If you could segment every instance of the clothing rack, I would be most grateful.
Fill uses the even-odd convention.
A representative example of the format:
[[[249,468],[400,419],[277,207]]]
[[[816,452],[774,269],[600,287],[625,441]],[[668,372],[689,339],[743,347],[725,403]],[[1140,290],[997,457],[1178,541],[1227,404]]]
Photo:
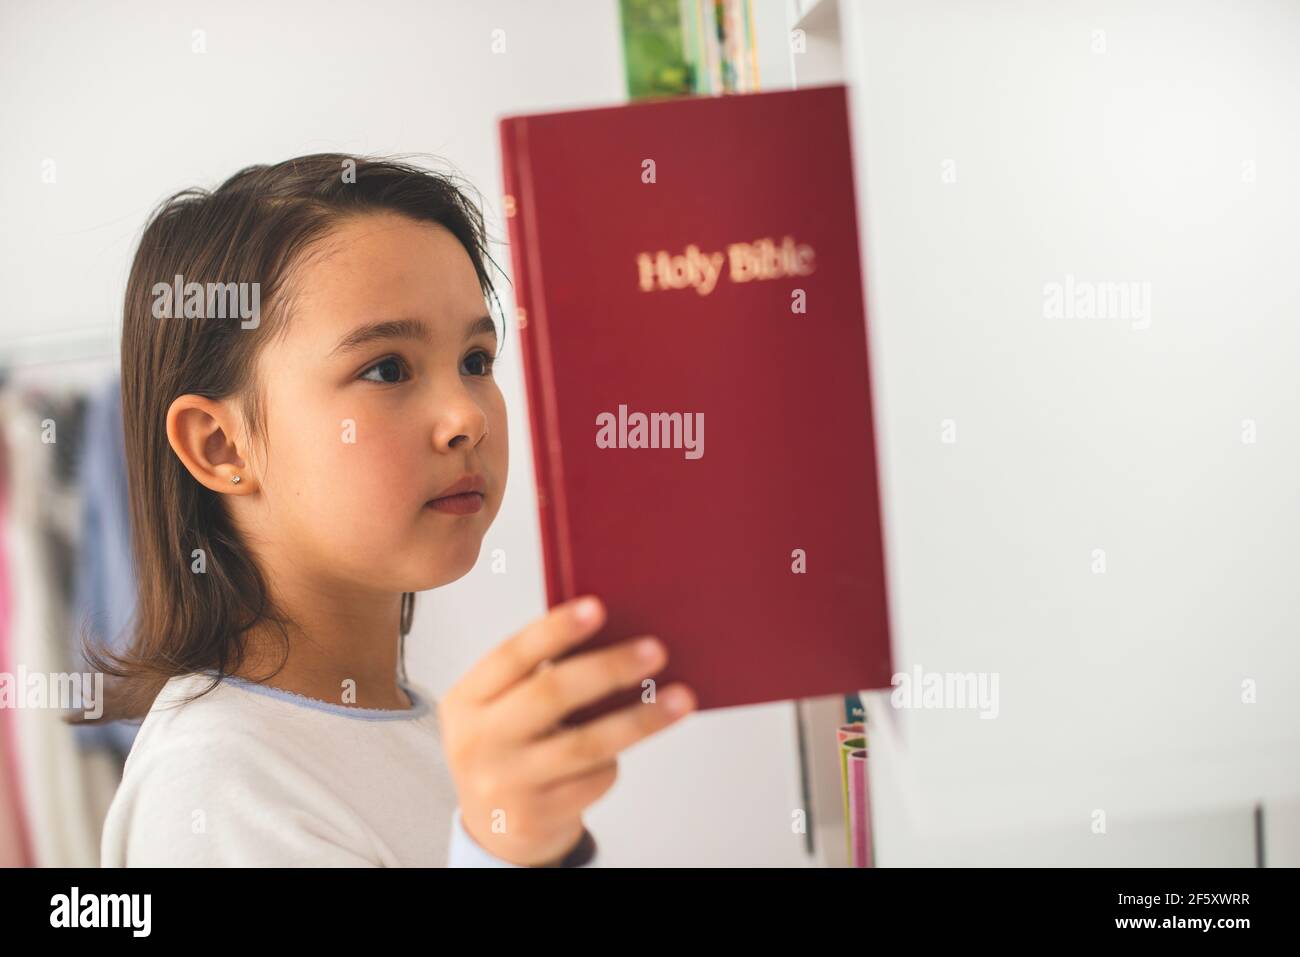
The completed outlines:
[[[69,384],[85,384],[99,380],[111,370],[115,371],[120,365],[120,330],[114,327],[98,326],[0,340],[0,387],[13,380],[21,382],[30,380],[45,381],[51,376]]]
[[[120,331],[115,328],[98,326],[0,340],[0,367],[12,368],[20,366],[44,364],[56,362],[110,360],[117,361],[120,349]]]

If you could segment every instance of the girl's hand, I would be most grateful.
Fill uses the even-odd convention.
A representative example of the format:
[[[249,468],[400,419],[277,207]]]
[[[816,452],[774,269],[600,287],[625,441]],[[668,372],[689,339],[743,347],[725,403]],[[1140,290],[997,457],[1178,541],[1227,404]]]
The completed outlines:
[[[549,660],[596,634],[604,620],[604,607],[593,595],[563,603],[498,646],[476,664],[439,702],[439,717],[448,764],[458,792],[463,825],[471,837],[488,852],[507,862],[534,867],[562,860],[584,835],[583,810],[606,792],[616,780],[618,752],[666,727],[695,707],[694,693],[680,682],[660,692],[655,703],[635,703],[575,727],[556,727],[567,714],[659,672],[667,662],[666,648],[654,638],[639,638],[574,656],[556,664]]]

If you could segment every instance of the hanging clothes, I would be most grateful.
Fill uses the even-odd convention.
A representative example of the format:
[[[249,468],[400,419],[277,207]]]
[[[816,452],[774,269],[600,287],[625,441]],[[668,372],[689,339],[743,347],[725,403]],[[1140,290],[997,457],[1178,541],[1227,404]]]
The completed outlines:
[[[84,395],[73,389],[39,389],[14,386],[0,394],[0,424],[9,452],[10,510],[4,536],[11,571],[10,592],[13,608],[9,645],[10,671],[47,676],[72,673],[68,636],[73,624],[74,575],[79,537],[80,506],[76,479],[86,404]],[[99,862],[99,840],[103,821],[121,775],[121,764],[108,749],[83,750],[58,708],[17,707],[11,714],[15,728],[19,781],[34,865],[45,867],[97,867]]]
[[[108,383],[91,394],[86,411],[83,450],[78,477],[82,501],[81,538],[76,571],[75,600],[76,620],[98,647],[123,652],[136,602],[136,582],[132,558],[120,377],[114,376]],[[124,763],[139,729],[139,722],[117,722],[76,726],[75,733],[82,748],[111,748]],[[86,668],[80,652],[80,636],[75,628],[70,632],[74,668]]]
[[[0,708],[0,867],[22,867],[31,865],[31,851],[26,838],[27,833],[18,778],[17,735],[10,709]],[[8,545],[0,533],[0,674],[13,675],[10,665],[10,637],[12,610]],[[9,509],[8,466],[8,448],[0,434],[0,532],[7,527]]]

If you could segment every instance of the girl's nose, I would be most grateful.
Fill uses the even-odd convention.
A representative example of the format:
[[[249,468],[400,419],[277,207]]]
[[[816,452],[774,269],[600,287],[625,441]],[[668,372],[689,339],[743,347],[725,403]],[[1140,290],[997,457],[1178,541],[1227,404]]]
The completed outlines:
[[[462,450],[467,446],[471,448],[477,446],[488,433],[488,422],[486,412],[462,383],[443,391],[436,398],[434,440],[435,448],[442,450]]]

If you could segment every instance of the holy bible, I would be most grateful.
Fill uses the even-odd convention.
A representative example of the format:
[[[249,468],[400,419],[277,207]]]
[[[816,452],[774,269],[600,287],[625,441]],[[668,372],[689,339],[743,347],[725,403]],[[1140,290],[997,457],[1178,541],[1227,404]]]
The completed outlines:
[[[667,99],[608,108],[503,118],[500,131],[518,335],[522,348],[549,605],[592,592],[608,606],[608,623],[579,652],[650,633],[668,646],[669,664],[651,680],[573,713],[567,723],[578,723],[623,705],[654,702],[656,691],[679,679],[693,687],[700,710],[889,687],[892,672],[863,284],[860,268],[846,91],[837,85],[786,92]]]

